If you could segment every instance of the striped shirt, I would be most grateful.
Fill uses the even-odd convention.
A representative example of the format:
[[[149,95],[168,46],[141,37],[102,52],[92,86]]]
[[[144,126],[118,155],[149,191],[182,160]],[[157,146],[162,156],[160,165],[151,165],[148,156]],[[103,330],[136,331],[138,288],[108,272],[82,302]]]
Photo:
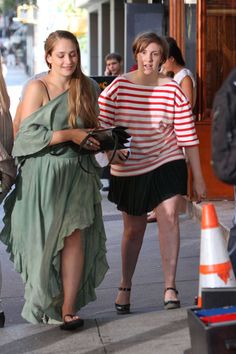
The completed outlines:
[[[108,86],[101,92],[99,99],[99,104],[100,112],[99,119],[102,127],[107,127],[119,125],[124,126],[128,128],[127,132],[132,136],[130,157],[126,161],[121,164],[115,165],[111,165],[111,174],[117,176],[130,176],[139,175],[151,171],[168,162],[185,158],[181,147],[196,146],[199,142],[196,133],[194,122],[190,105],[178,84],[174,80],[168,83],[160,86],[147,86],[135,84],[129,81],[124,76],[119,76]]]

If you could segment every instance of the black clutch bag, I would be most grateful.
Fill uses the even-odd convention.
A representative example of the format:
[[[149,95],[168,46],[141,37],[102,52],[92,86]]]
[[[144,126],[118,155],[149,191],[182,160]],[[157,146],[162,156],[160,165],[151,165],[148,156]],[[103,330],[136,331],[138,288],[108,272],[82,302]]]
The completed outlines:
[[[89,171],[85,170],[81,164],[80,159],[80,155],[93,155],[99,152],[109,151],[113,151],[112,155],[109,159],[108,165],[110,164],[114,157],[117,150],[122,149],[126,149],[127,147],[126,145],[131,137],[126,131],[128,127],[118,126],[105,129],[95,129],[89,132],[85,139],[78,145],[72,142],[67,142],[58,144],[50,147],[50,154],[56,156],[63,155],[68,148],[72,148],[77,153],[79,158],[78,160],[82,169],[89,173]],[[91,136],[100,142],[100,149],[95,151],[87,149],[83,147]]]
[[[125,149],[126,145],[129,141],[130,135],[126,132],[127,128],[122,126],[115,126],[117,127],[113,127],[105,129],[96,129],[90,132],[86,137],[81,143],[79,148],[79,152],[82,154],[93,154],[98,152],[111,151],[111,150],[115,151],[121,149]],[[91,136],[100,142],[100,149],[96,151],[95,152],[87,149],[83,148],[84,145]]]

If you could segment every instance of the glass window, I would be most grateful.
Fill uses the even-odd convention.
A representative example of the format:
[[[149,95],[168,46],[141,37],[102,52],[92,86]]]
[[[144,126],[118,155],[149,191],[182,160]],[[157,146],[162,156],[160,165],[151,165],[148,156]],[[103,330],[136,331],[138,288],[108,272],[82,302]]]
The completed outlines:
[[[210,112],[215,93],[229,73],[236,65],[236,0],[206,0],[206,106],[208,112]]]
[[[196,0],[186,0],[184,1],[185,5],[185,53],[186,67],[190,69],[196,78]]]

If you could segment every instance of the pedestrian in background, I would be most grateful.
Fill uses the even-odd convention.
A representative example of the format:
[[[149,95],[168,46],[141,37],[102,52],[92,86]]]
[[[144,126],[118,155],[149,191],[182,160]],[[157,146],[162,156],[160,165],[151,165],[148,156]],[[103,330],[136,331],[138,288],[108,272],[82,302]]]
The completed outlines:
[[[0,204],[1,204],[8,192],[11,186],[15,176],[16,170],[13,160],[10,155],[12,150],[13,142],[13,133],[12,120],[9,112],[10,106],[10,100],[8,95],[1,65],[2,61],[0,57]],[[1,297],[2,280],[1,265],[1,258],[0,260],[0,327],[3,327],[5,322],[5,317],[2,306]]]
[[[20,123],[13,149],[13,153],[20,167],[15,189],[6,200],[4,207],[5,211],[4,221],[5,225],[0,235],[0,239],[7,245],[16,269],[21,275],[25,284],[25,303],[21,315],[28,321],[34,323],[45,322],[49,323],[62,322],[61,329],[70,330],[83,326],[84,321],[76,314],[81,307],[96,299],[95,289],[101,282],[108,268],[106,259],[105,236],[101,207],[100,182],[99,175],[94,156],[82,155],[79,163],[77,152],[73,149],[72,143],[79,145],[87,136],[89,131],[98,126],[98,113],[97,96],[93,81],[82,73],[79,44],[75,36],[67,31],[55,31],[49,35],[45,42],[45,59],[50,72],[40,79],[31,81],[27,86],[22,101]],[[94,152],[99,148],[99,142],[90,136],[85,147]],[[85,169],[92,172],[87,173]]]
[[[7,66],[9,67],[13,66],[11,67],[15,67],[16,63],[16,58],[15,53],[12,47],[10,47],[7,54]]]
[[[115,304],[117,314],[125,314],[130,312],[130,295],[133,276],[142,244],[147,222],[147,213],[156,207],[159,233],[160,250],[164,275],[164,309],[174,309],[180,306],[175,280],[180,240],[178,209],[182,194],[187,195],[187,168],[183,148],[184,146],[193,172],[193,182],[194,192],[198,201],[204,198],[206,192],[199,159],[198,143],[191,107],[185,95],[177,83],[159,72],[159,68],[166,61],[168,50],[167,43],[155,33],[147,32],[137,36],[133,44],[133,53],[139,69],[118,77],[100,94],[99,101],[101,126],[107,127],[119,124],[128,127],[128,132],[132,137],[129,158],[126,151],[117,151],[111,166],[111,184],[107,199],[117,204],[118,210],[122,211],[124,228],[121,248],[122,256],[122,275]]]
[[[122,67],[123,61],[122,56],[118,53],[110,53],[105,56],[105,61],[106,69],[104,73],[105,76],[117,76],[123,73],[123,71]]]
[[[191,71],[185,67],[185,62],[181,51],[177,44],[176,40],[171,37],[165,37],[168,44],[168,56],[166,60],[163,64],[161,68],[161,72],[173,78],[180,86],[182,90],[188,99],[193,111],[196,101],[196,83],[193,75]],[[156,215],[155,210],[149,214],[147,218],[148,222],[156,222]]]
[[[191,105],[192,109],[194,108],[196,101],[196,82],[193,73],[187,68],[181,51],[177,44],[176,40],[171,37],[166,37],[166,42],[167,40],[169,50],[167,60],[163,63],[162,68],[166,74],[171,73],[173,74],[173,79],[178,83],[188,99]]]
[[[104,76],[117,76],[122,74],[123,73],[122,66],[123,61],[122,56],[118,53],[110,53],[106,55],[105,60],[106,69],[104,74],[106,75]],[[110,180],[110,166],[107,166],[103,168],[101,177],[102,179],[106,179],[108,181],[108,185],[102,187],[102,191],[107,191],[109,190]]]

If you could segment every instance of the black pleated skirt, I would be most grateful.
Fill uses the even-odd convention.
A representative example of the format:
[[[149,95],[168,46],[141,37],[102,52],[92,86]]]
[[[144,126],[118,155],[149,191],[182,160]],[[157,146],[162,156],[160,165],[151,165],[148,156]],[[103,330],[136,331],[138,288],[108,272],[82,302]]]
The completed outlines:
[[[119,177],[111,175],[108,197],[109,200],[117,205],[117,209],[125,212],[130,215],[139,216],[151,211],[165,200],[177,195],[187,195],[187,179],[188,177],[186,161],[182,159],[167,163],[147,173],[141,175],[125,177]]]

